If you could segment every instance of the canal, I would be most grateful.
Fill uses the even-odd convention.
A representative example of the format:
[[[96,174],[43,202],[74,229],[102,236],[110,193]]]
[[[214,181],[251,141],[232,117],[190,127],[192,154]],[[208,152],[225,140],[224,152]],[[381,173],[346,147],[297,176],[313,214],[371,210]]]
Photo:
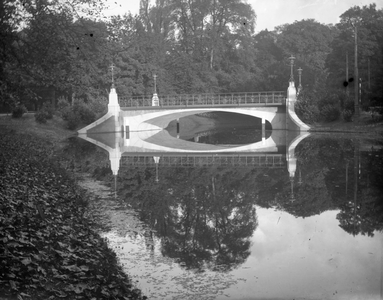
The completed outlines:
[[[102,225],[100,232],[117,254],[124,269],[149,299],[383,299],[383,184],[383,141],[336,134],[311,134],[300,138],[291,153],[288,145],[298,138],[283,132],[285,144],[279,142],[274,150],[214,153],[155,152],[147,149],[136,149],[122,155],[117,174],[113,174],[109,154],[103,148],[81,138],[72,138],[65,151],[73,158],[73,170],[82,176],[81,184],[94,193],[91,212]],[[166,133],[174,139],[219,147],[232,147],[265,142],[277,136],[266,123],[266,133],[259,129],[261,125],[255,118],[221,113],[210,113],[203,115],[184,118],[169,124]],[[112,134],[99,132],[92,137],[106,143],[113,139]]]

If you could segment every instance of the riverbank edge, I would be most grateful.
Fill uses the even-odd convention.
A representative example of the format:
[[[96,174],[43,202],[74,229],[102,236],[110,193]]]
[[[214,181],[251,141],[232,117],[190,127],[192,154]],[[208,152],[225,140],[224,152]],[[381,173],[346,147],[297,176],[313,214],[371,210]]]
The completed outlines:
[[[38,143],[44,153],[51,153],[47,159],[51,164],[57,166],[60,174],[56,174],[56,178],[60,178],[62,174],[69,177],[74,175],[72,175],[60,166],[58,166],[54,153],[65,146],[65,141],[68,137],[75,136],[75,133],[64,128],[60,119],[55,117],[54,119],[46,124],[37,124],[32,116],[27,116],[17,120],[5,117],[0,122],[0,137],[13,141],[17,144],[24,145],[24,149],[17,149],[25,153],[24,160],[28,163],[28,159],[36,161],[36,157],[29,157],[29,149],[23,142],[19,143],[16,141],[28,141],[31,143]],[[105,240],[98,234],[97,225],[91,220],[81,220],[81,224],[74,224],[73,227],[81,226],[85,226],[99,247],[95,248],[94,242],[90,247],[86,240],[79,240],[79,246],[84,252],[78,253],[79,258],[82,259],[81,255],[89,257],[98,257],[105,261],[112,274],[119,286],[112,286],[110,296],[100,297],[94,296],[88,299],[147,299],[140,291],[134,287],[128,274],[124,273],[113,250],[109,248]],[[42,284],[35,282],[28,287],[18,286],[15,289],[15,284],[18,274],[14,270],[12,275],[17,277],[13,280],[4,280],[8,274],[0,273],[0,282],[2,282],[0,289],[0,300],[27,299],[55,299],[59,297],[63,299],[81,299],[79,297],[84,290],[74,289],[72,293],[68,292],[71,288],[82,286],[87,286],[89,283],[89,277],[83,281],[79,280],[76,284],[69,284],[65,286],[60,279],[47,278],[47,282],[50,281],[50,285],[56,287],[55,292],[60,294],[50,294],[39,286],[35,289],[30,286]],[[6,244],[5,240],[2,240],[2,247],[0,247],[0,256],[5,260],[10,248]],[[55,217],[60,218],[62,213],[61,208],[50,207],[50,213],[54,219]],[[74,179],[70,188],[77,190],[86,198],[88,197],[82,188]],[[29,225],[26,223],[15,225],[15,232],[25,232],[30,229],[25,227]],[[33,264],[28,262],[28,269],[36,267],[40,272],[44,272],[32,257]],[[14,145],[6,145],[2,144],[2,149],[8,149],[8,151],[14,151]],[[37,253],[39,253],[47,246],[40,242],[41,250],[37,245]],[[97,274],[95,270],[91,275],[100,278],[106,274]],[[125,296],[121,296],[121,292],[116,295],[112,295],[116,290],[125,292]],[[19,176],[18,171],[25,172],[25,170],[19,170],[15,168],[15,177]],[[73,278],[78,278],[77,269],[73,271]],[[20,258],[20,265],[26,264],[27,261]],[[10,236],[7,240],[12,239],[17,240],[17,233],[14,237]],[[82,199],[82,203],[87,203],[90,199]],[[11,207],[12,203],[0,203]],[[65,276],[71,277],[71,270]],[[49,190],[40,192],[49,194]],[[7,202],[7,197],[0,197],[4,200]],[[15,202],[15,199],[8,199],[11,202]],[[73,218],[74,222],[79,219]],[[61,156],[61,160],[66,159]],[[37,208],[39,203],[35,203]],[[82,268],[86,271],[86,266]],[[108,288],[104,286],[103,289]]]
[[[332,122],[322,123],[318,123],[310,124],[311,128],[310,128],[309,132],[314,133],[337,133],[356,134],[360,134],[379,137],[383,137],[383,123],[382,116],[372,119],[370,114],[367,112],[362,112],[359,118],[351,122],[347,122],[342,120],[337,120]]]

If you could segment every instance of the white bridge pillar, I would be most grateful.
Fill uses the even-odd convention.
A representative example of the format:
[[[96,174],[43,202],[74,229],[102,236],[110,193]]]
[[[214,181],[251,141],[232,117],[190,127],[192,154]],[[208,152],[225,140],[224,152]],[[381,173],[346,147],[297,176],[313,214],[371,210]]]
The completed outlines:
[[[152,99],[152,106],[159,106],[159,99],[157,93],[154,93]]]
[[[108,113],[110,113],[114,115],[118,115],[120,111],[120,106],[118,102],[118,96],[115,88],[113,84],[112,86],[109,95],[108,109]]]
[[[118,102],[118,96],[115,88],[113,83],[112,85],[109,96],[108,109],[108,114],[110,114],[114,116],[115,122],[115,132],[119,132],[121,131],[120,122],[119,115],[120,117],[120,110],[121,112],[120,106]]]

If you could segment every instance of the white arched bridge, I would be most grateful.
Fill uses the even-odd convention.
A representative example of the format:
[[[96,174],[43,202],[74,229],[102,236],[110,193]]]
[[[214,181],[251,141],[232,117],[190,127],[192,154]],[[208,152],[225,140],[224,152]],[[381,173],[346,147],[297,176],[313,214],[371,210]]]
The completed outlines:
[[[168,153],[178,153],[208,156],[212,154],[223,156],[227,153],[247,153],[254,158],[255,156],[274,155],[271,159],[279,161],[275,155],[285,155],[290,175],[295,172],[295,159],[293,153],[297,142],[308,135],[309,127],[300,120],[295,113],[296,89],[292,80],[286,93],[282,92],[266,92],[244,93],[187,95],[165,96],[159,97],[156,93],[151,97],[135,97],[119,99],[113,84],[109,96],[108,113],[93,123],[78,131],[81,137],[103,148],[109,152],[113,173],[117,174],[120,164],[121,157],[127,156],[131,153],[146,153],[155,157],[157,152]],[[210,145],[185,141],[172,137],[165,129],[170,122],[186,116],[209,112],[228,112],[252,116],[262,120],[262,141],[247,145]],[[265,135],[265,129],[266,121],[270,124],[272,132],[266,140]],[[100,133],[114,133],[105,135],[102,139]],[[239,161],[248,161],[242,157]]]

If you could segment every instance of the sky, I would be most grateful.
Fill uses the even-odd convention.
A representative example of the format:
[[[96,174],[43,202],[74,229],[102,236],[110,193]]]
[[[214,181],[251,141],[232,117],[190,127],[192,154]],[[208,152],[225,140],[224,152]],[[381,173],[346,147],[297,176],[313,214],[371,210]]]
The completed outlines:
[[[368,5],[376,2],[378,10],[383,8],[383,0],[247,0],[247,3],[251,4],[257,16],[257,24],[255,29],[256,33],[267,28],[270,32],[276,26],[288,23],[290,24],[303,19],[314,19],[321,23],[328,24],[335,24],[339,21],[339,16],[351,7]],[[137,14],[139,10],[139,0],[109,0],[111,8],[106,12],[108,15],[119,14],[123,14],[129,11],[133,14]]]

